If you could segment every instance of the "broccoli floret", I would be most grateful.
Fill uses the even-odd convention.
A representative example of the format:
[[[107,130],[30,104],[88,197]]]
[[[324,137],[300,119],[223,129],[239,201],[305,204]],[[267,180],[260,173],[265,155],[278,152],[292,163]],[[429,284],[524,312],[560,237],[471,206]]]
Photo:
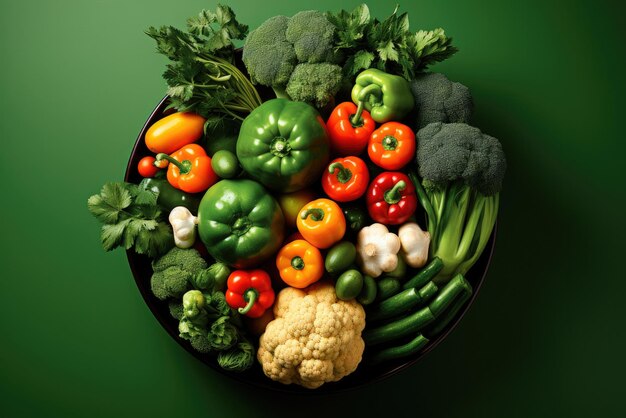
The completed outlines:
[[[271,87],[278,97],[307,102],[322,108],[339,89],[341,81],[341,68],[335,64],[339,61],[339,55],[334,52],[333,43],[335,27],[320,11],[303,11],[290,18],[285,16],[277,16],[270,18],[249,34],[243,48],[243,61],[253,82]],[[302,67],[303,63],[310,65]]]
[[[181,302],[176,300],[170,300],[168,304],[168,308],[171,316],[176,319],[180,321],[183,316],[183,307]]]
[[[342,69],[338,65],[326,63],[310,64],[305,63],[297,66],[292,74],[286,89],[287,94],[294,100],[311,103],[320,108],[329,103],[340,88],[342,77]]]
[[[300,63],[309,63],[332,62],[335,56],[333,49],[333,39],[335,32],[335,26],[327,19],[323,13],[313,10],[300,12],[294,15],[289,21],[286,32],[286,40],[293,45],[297,58]]]
[[[482,133],[479,129],[463,123],[433,123],[420,130],[417,135],[417,157],[420,175],[425,179],[437,184],[445,184],[460,179],[484,195],[492,195],[500,191],[506,167],[505,157],[500,142],[495,138]]]
[[[190,338],[190,342],[193,348],[197,351],[201,353],[209,353],[212,349],[207,338],[207,334],[197,334]]]
[[[445,265],[436,278],[436,282],[445,282],[457,274],[465,274],[478,259],[488,241],[497,217],[499,202],[499,194],[506,169],[506,159],[500,143],[497,139],[483,133],[478,129],[462,123],[445,124],[440,122],[429,124],[417,133],[417,162],[422,184],[412,173],[411,177],[416,188],[420,202],[427,214],[428,222],[428,230],[431,235],[429,251],[431,257],[439,257]]]
[[[259,84],[278,88],[286,86],[290,76],[297,62],[297,58],[292,44],[286,40],[286,32],[289,18],[285,16],[273,16],[248,35],[244,45],[242,58],[252,81]]]
[[[470,120],[473,110],[473,104],[472,97],[468,88],[460,83],[450,81],[445,75],[438,73],[428,73],[417,76],[411,83],[411,88],[415,101],[417,116],[417,128],[420,129],[431,123],[437,122],[452,123],[466,123]]]
[[[191,288],[190,282],[190,278],[201,270],[207,268],[207,264],[196,249],[181,249],[175,246],[167,253],[152,263],[153,274],[151,278],[151,289],[153,293],[158,299],[165,300],[169,298],[178,298]]]

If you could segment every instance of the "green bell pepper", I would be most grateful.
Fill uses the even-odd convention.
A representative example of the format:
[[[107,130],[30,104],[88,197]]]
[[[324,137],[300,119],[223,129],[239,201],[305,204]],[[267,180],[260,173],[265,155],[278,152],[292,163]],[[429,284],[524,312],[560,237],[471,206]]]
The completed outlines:
[[[323,120],[315,108],[303,102],[296,102],[285,99],[274,99],[266,102],[252,111],[242,124],[236,146],[236,153],[242,167],[250,176],[269,188],[279,192],[288,193],[302,189],[318,180],[329,158],[329,142]]]
[[[360,107],[365,107],[370,113],[373,120],[379,123],[384,123],[390,121],[399,121],[407,115],[414,107],[414,98],[412,94],[409,82],[401,76],[389,74],[377,69],[372,68],[361,72],[356,78],[355,84],[352,90],[351,95],[353,102]]]
[[[198,232],[200,238],[213,258],[236,268],[247,268],[256,266],[274,255],[283,241],[284,235],[284,219],[283,214],[277,202],[260,183],[249,179],[221,180],[206,191],[198,210]]]
[[[357,205],[351,205],[346,207],[342,208],[346,221],[347,227],[349,232],[353,234],[357,234],[362,228],[366,226],[368,219],[367,215],[362,207]]]
[[[145,190],[150,190],[158,194],[157,204],[167,211],[171,211],[174,207],[183,206],[190,210],[194,214],[196,214],[203,194],[189,194],[173,187],[169,183],[166,178],[144,178],[139,185],[139,186]]]

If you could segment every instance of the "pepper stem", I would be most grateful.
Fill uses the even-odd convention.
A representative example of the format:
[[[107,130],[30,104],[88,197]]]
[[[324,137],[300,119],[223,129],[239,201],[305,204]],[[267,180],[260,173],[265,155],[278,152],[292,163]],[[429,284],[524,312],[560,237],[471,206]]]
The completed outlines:
[[[292,258],[291,262],[291,266],[296,270],[300,270],[304,269],[305,265],[304,261],[300,256],[296,256]]]
[[[191,165],[190,161],[186,160],[181,162],[175,159],[167,154],[163,153],[156,154],[155,162],[159,162],[163,160],[167,160],[170,163],[175,165],[179,170],[181,174],[188,174],[191,170]]]
[[[400,201],[402,197],[400,192],[405,189],[406,185],[405,180],[399,180],[391,189],[387,190],[384,194],[384,200],[389,204],[395,204]]]
[[[246,290],[243,296],[245,301],[248,302],[246,306],[238,309],[238,312],[243,315],[247,314],[252,308],[256,301],[259,295],[257,290],[253,288],[251,288]]]
[[[364,122],[361,116],[364,109],[364,102],[365,101],[362,100],[358,101],[357,111],[356,112],[349,120],[351,124],[354,128],[358,127],[363,126]]]
[[[385,136],[381,142],[383,146],[384,150],[391,151],[395,150],[396,149],[398,145],[398,141],[394,136],[390,135],[386,136],[386,138]]]
[[[317,222],[323,220],[324,216],[324,212],[322,209],[318,208],[310,208],[300,213],[300,217],[304,220],[310,215],[312,220]]]
[[[327,171],[331,174],[334,174],[335,170],[339,170],[337,174],[337,180],[342,184],[347,182],[351,179],[352,175],[352,171],[346,168],[339,162],[335,162],[330,164]]]
[[[357,105],[358,105],[356,114],[350,119],[351,124],[355,127],[362,126],[363,122],[361,118],[361,115],[364,109],[365,102],[367,101],[369,95],[373,94],[377,96],[381,96],[382,92],[381,87],[375,84],[371,84],[361,89],[357,97],[358,102]]]

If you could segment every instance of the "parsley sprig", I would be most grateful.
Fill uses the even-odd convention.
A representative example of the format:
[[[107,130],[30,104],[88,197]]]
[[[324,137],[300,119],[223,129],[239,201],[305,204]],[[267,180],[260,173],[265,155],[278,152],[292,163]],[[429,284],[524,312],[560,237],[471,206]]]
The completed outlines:
[[[344,76],[352,78],[359,72],[368,68],[376,68],[394,74],[400,74],[408,80],[412,79],[419,73],[424,71],[428,66],[446,59],[458,51],[451,43],[453,39],[446,36],[444,30],[440,28],[430,31],[419,30],[415,33],[411,32],[407,13],[398,14],[398,5],[392,14],[382,21],[371,17],[367,4],[361,4],[352,11],[326,12],[327,19],[336,26],[335,39],[335,49],[348,57],[343,67]]]
[[[163,222],[161,211],[157,204],[157,193],[134,184],[121,182],[111,182],[104,185],[100,193],[92,196],[88,200],[88,210],[102,223],[101,238],[103,248],[107,251],[120,247],[127,249],[133,248],[138,254],[145,254],[153,258],[165,252],[174,246],[174,242],[171,228],[168,222]]]
[[[239,23],[234,12],[229,6],[218,5],[215,12],[202,9],[198,16],[187,20],[187,32],[171,26],[149,27],[145,33],[156,41],[158,52],[168,57],[171,61],[163,75],[169,87],[167,93],[170,97],[168,108],[173,108],[179,111],[191,111],[199,114],[207,119],[207,128],[218,123],[224,118],[243,120],[247,114],[260,105],[262,101],[256,89],[251,82],[235,65],[235,48],[233,40],[243,40],[248,32],[248,26]]]

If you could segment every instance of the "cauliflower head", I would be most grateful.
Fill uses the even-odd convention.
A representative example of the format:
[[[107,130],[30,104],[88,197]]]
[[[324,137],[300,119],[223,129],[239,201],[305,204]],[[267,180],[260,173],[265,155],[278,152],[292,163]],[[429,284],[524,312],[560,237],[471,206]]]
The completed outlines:
[[[361,334],[365,326],[365,313],[363,308],[356,300],[344,301],[337,299],[333,284],[325,282],[318,282],[304,289],[285,288],[278,294],[274,308],[275,319],[267,325],[265,332],[261,337],[257,357],[267,377],[285,384],[296,384],[313,389],[327,382],[337,381],[356,370],[361,360],[364,349],[364,343]]]

